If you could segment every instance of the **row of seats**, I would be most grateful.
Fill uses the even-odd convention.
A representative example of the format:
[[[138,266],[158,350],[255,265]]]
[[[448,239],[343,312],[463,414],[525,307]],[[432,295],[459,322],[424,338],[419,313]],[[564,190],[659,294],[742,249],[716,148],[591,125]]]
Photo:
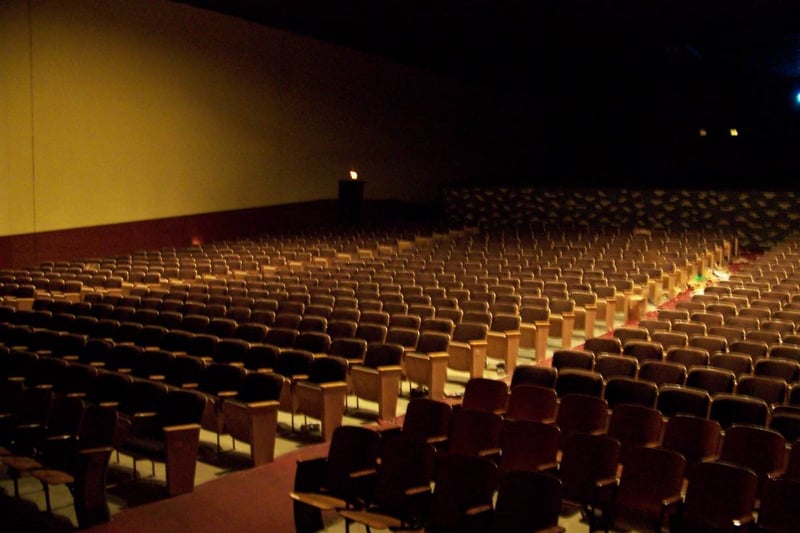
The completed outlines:
[[[498,421],[499,415],[463,407],[454,411],[446,404],[429,400],[412,400],[401,428],[379,432],[353,427],[337,429],[326,457],[299,462],[295,480],[295,522],[298,530],[311,530],[322,523],[320,510],[336,511],[348,522],[360,522],[372,527],[418,528],[425,525],[426,530],[515,531],[557,527],[562,504],[576,505],[584,511],[592,527],[624,527],[644,518],[647,529],[670,523],[672,532],[733,525],[734,519],[754,524],[756,500],[760,500],[758,519],[764,527],[778,526],[777,531],[791,531],[793,508],[782,499],[788,494],[797,502],[800,474],[800,446],[793,447],[786,465],[784,444],[769,430],[747,426],[732,426],[721,443],[719,426],[710,421],[680,414],[667,420],[664,440],[654,446],[628,445],[607,434],[575,433],[561,440],[559,426],[526,421]],[[720,513],[699,513],[697,506],[728,497],[743,503]],[[780,443],[781,463],[771,463],[753,448],[769,439]],[[464,447],[461,438],[474,442],[488,427],[492,435],[500,427],[496,448]],[[444,437],[418,430],[449,417],[450,428]],[[355,472],[375,478],[374,484],[337,483]],[[698,423],[712,428],[701,435]],[[407,497],[412,487],[421,499]],[[347,450],[360,449],[359,455]]]
[[[608,410],[623,404],[634,404],[659,411],[664,416],[687,414],[717,420],[724,428],[736,423],[746,423],[774,428],[791,441],[800,436],[800,406],[797,402],[798,387],[793,387],[789,403],[771,403],[757,396],[745,385],[741,391],[719,392],[712,393],[702,386],[702,376],[688,384],[666,384],[659,386],[649,380],[627,377],[614,377],[604,380],[601,375],[583,370],[567,369],[551,374],[539,371],[540,367],[519,366],[512,380],[511,394],[506,397],[501,391],[495,394],[494,409],[509,411],[514,415],[542,421],[555,419],[565,397],[571,396],[568,405],[581,401],[575,408],[584,418],[580,422],[596,430],[606,426]],[[514,391],[524,386],[514,398]],[[528,413],[531,405],[538,406]]]

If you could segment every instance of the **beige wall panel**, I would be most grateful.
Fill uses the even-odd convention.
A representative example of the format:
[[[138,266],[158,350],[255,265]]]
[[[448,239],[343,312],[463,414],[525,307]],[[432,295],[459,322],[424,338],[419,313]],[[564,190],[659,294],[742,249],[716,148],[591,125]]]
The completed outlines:
[[[335,198],[339,181],[354,167],[367,182],[366,198],[429,201],[443,182],[462,176],[478,146],[473,134],[476,118],[465,113],[476,96],[457,83],[416,68],[402,66],[368,54],[166,0],[11,0],[3,3],[2,24],[10,29],[5,39],[16,45],[0,51],[0,73],[19,71],[20,82],[3,78],[0,90],[8,103],[0,104],[8,122],[3,131],[0,185],[14,183],[1,192],[0,234],[48,231]],[[11,204],[25,215],[21,226]],[[28,4],[31,9],[32,33],[28,35]]]
[[[32,146],[31,89],[29,11],[26,3],[10,2],[0,2],[0,235],[34,232],[34,191]]]

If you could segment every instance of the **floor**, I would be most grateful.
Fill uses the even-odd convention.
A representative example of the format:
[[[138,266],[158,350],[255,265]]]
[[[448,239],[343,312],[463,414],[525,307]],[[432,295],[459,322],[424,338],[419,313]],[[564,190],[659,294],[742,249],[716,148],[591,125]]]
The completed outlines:
[[[165,472],[162,464],[153,465],[145,460],[136,463],[136,477],[131,457],[113,454],[109,465],[107,494],[112,514],[128,508],[159,500],[166,497],[164,489]],[[223,437],[221,441],[223,452],[217,455],[215,433],[203,430],[201,434],[200,458],[195,478],[196,485],[234,471],[248,467],[248,445],[237,442],[234,449],[231,437]],[[296,431],[292,432],[290,414],[281,412],[279,416],[279,434],[276,444],[275,455],[279,456],[301,447],[320,442],[319,434],[314,432],[314,428],[303,428],[304,420],[300,416],[296,421]],[[71,495],[65,486],[53,486],[51,492],[52,516],[46,515],[48,520],[56,519],[60,524],[77,526]],[[23,475],[19,481],[19,495],[21,502],[33,510],[45,511],[45,495],[41,485],[35,478]],[[344,424],[362,424],[376,420],[377,404],[360,400],[359,409],[355,409],[354,397],[349,397]],[[588,531],[588,526],[577,512],[562,515],[560,525],[571,532]],[[457,393],[462,391],[468,378],[467,372],[449,371],[445,393]],[[14,495],[13,483],[5,469],[0,468],[0,490],[9,495]],[[327,531],[334,533],[344,532],[344,522],[333,515],[327,517]],[[520,364],[533,364],[533,350],[520,349]],[[405,395],[399,399],[398,414],[404,413],[408,401],[406,384],[404,387]],[[547,357],[551,356],[553,351],[560,348],[557,339],[550,339]],[[485,377],[495,378],[499,377],[491,361]],[[573,337],[575,346],[583,343],[583,335]],[[601,335],[606,332],[598,326],[594,334]],[[358,527],[352,526],[351,531],[358,532]],[[649,310],[656,310],[652,304]],[[618,324],[622,317],[618,315]]]

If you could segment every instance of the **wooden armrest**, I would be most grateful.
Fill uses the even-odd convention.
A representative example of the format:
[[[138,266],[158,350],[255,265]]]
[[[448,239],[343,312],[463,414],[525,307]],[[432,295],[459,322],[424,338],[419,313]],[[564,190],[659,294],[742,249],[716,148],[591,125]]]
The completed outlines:
[[[260,401],[258,402],[252,402],[244,404],[248,409],[253,410],[259,411],[263,410],[276,409],[279,407],[280,403],[279,401]]]
[[[49,442],[61,442],[73,439],[73,435],[64,434],[60,434],[62,435],[50,435],[46,437],[46,441]]]
[[[732,523],[734,527],[738,529],[746,526],[754,522],[754,517],[752,513],[747,514],[737,518],[733,519]]]
[[[313,384],[306,382],[299,383],[298,385],[307,385],[316,386],[320,389],[324,391],[331,391],[336,390],[341,388],[346,390],[348,384],[344,381],[336,381],[334,382],[328,382],[316,384]]]
[[[476,347],[487,346],[489,343],[485,340],[473,340],[466,343],[471,347]]]
[[[369,476],[373,475],[376,473],[376,469],[365,469],[359,471],[351,472],[349,476],[352,479],[358,479]]]
[[[290,492],[290,499],[307,504],[322,510],[329,510],[329,511],[347,508],[347,502],[343,499],[337,497],[324,494],[314,493]]]
[[[495,455],[499,455],[501,453],[501,449],[499,448],[491,448],[487,449],[481,450],[478,453],[479,456],[484,457]]]
[[[784,476],[785,472],[785,469],[781,468],[782,469],[778,469],[771,471],[767,473],[767,477],[770,479],[778,479]]]
[[[468,508],[464,513],[468,516],[473,516],[492,510],[493,508],[491,504],[484,504],[482,505],[476,506]]]
[[[79,454],[84,455],[93,455],[98,454],[109,453],[113,451],[113,448],[109,446],[99,446],[101,447],[96,447],[81,449],[78,452]]]
[[[232,390],[228,390],[224,391],[218,391],[216,395],[217,397],[222,398],[231,398],[235,397],[238,393],[238,391]]]
[[[35,429],[44,428],[45,426],[44,424],[40,423],[28,423],[26,424],[21,424],[16,426],[15,429],[18,430],[31,430]]]
[[[376,367],[376,371],[380,374],[401,373],[403,369],[401,365],[386,365],[382,366]]]
[[[405,490],[404,494],[407,496],[411,496],[421,494],[428,492],[431,492],[431,488],[428,484],[423,486],[413,487]]]
[[[391,516],[373,512],[365,511],[342,510],[338,512],[342,517],[365,525],[371,528],[380,529],[398,529],[402,528],[403,524],[399,519]]]
[[[447,435],[441,435],[439,436],[433,436],[426,439],[426,443],[433,444],[442,443],[440,442],[445,442],[449,439]]]
[[[659,519],[659,522],[662,523],[670,511],[671,510],[682,505],[684,500],[680,494],[677,494],[673,496],[662,500],[662,508]]]
[[[609,478],[601,479],[595,482],[595,486],[597,489],[601,489],[617,485],[619,479],[615,478]]]
[[[197,429],[198,430],[202,427],[198,424],[180,424],[182,425],[166,426],[163,427],[163,431],[166,433],[175,433],[188,431]]]
[[[543,463],[537,467],[537,471],[542,472],[551,472],[555,473],[555,472],[558,468],[558,462],[553,462]]]
[[[150,418],[157,416],[158,412],[136,412],[129,416],[135,419],[139,419]]]

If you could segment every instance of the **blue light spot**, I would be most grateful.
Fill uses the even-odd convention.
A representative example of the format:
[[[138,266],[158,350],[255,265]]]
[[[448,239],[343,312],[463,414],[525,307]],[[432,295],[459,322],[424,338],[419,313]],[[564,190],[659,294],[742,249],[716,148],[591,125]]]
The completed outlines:
[[[795,95],[795,101],[799,106],[800,104],[800,91],[797,91]]]

